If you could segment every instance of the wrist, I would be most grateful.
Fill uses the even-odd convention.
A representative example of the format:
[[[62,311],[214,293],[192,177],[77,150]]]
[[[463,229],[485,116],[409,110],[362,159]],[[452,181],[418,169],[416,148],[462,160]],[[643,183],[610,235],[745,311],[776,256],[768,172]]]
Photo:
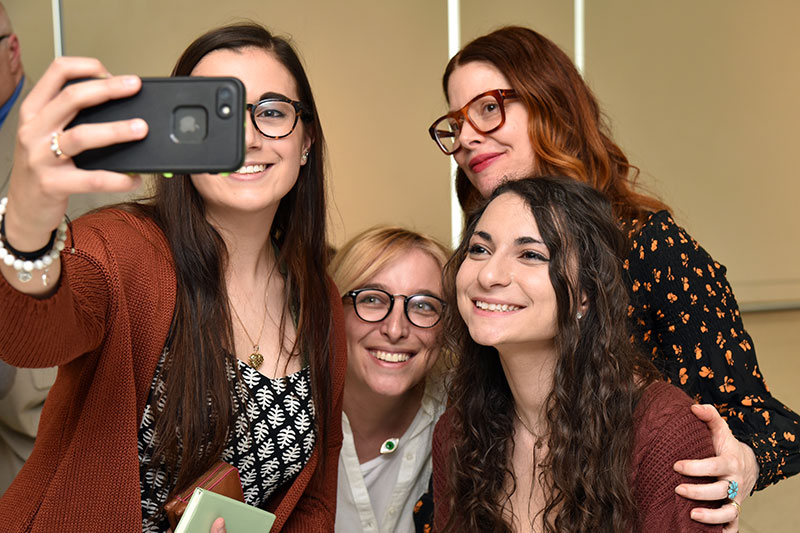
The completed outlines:
[[[750,495],[755,490],[760,472],[760,467],[754,451],[748,443],[741,443],[745,450],[746,471],[749,477],[745,481],[745,494]]]
[[[52,232],[44,237],[40,234],[33,233],[33,238],[16,240],[16,246],[12,245],[7,235],[8,228],[6,228],[8,199],[4,197],[0,201],[0,259],[5,265],[13,268],[17,273],[18,279],[23,283],[29,282],[32,278],[32,272],[44,270],[43,283],[47,285],[46,278],[47,268],[58,258],[61,251],[65,246],[67,227],[66,217]],[[38,248],[32,248],[40,243],[44,238],[44,243]],[[13,222],[8,224],[13,230]]]
[[[20,206],[16,205],[11,200],[0,199],[0,201],[6,200],[0,208],[0,216],[2,220],[0,224],[0,237],[15,250],[23,253],[28,253],[43,248],[49,241],[54,230],[59,222],[49,227],[43,227],[35,221],[31,223],[21,220],[20,214]]]

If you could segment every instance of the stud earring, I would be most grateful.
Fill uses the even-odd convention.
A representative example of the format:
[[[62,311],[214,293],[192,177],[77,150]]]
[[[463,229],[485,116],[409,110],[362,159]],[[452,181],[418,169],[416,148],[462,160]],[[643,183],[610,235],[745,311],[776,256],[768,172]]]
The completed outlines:
[[[578,311],[576,315],[578,320],[582,319],[583,315],[582,312]]]
[[[306,164],[309,156],[309,152],[307,151],[303,153],[301,157],[301,164]]]

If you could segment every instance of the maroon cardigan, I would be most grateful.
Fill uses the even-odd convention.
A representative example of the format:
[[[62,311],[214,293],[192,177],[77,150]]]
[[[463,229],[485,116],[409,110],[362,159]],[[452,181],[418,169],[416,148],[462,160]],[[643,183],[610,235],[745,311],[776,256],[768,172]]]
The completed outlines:
[[[706,458],[714,455],[709,429],[690,411],[691,399],[678,388],[663,382],[655,382],[647,388],[639,401],[634,414],[634,446],[631,464],[631,476],[638,512],[636,532],[721,532],[723,526],[702,524],[690,519],[691,508],[709,506],[706,502],[690,500],[677,495],[674,490],[679,483],[696,483],[699,479],[683,476],[674,471],[673,465],[677,460]],[[450,506],[449,498],[450,492],[447,481],[448,455],[455,438],[452,425],[453,410],[449,408],[440,419],[435,429],[433,447],[433,475],[435,508],[434,519],[434,531],[442,531],[449,518]]]
[[[62,276],[57,293],[41,301],[15,291],[0,275],[0,358],[13,365],[23,367],[59,366],[58,377],[44,406],[34,452],[0,501],[0,522],[5,532],[141,531],[141,508],[137,433],[154,374],[170,326],[176,298],[176,279],[171,255],[163,234],[152,221],[114,208],[78,219],[74,224],[74,254],[67,248],[62,254]],[[321,451],[322,435],[307,465],[274,505],[277,518],[273,531],[333,531],[338,458],[342,440],[341,412],[346,360],[346,346],[341,299],[331,282],[330,297],[333,309],[331,347],[332,402],[328,424],[328,448]],[[318,468],[321,453],[325,453],[324,469]]]

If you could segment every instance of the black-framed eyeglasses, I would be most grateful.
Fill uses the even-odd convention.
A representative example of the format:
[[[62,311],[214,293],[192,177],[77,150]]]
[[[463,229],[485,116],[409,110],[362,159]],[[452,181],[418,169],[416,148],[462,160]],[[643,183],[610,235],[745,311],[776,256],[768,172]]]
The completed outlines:
[[[352,299],[355,311],[358,317],[367,322],[379,322],[388,317],[392,310],[395,302],[395,298],[403,298],[405,315],[411,324],[420,328],[430,328],[439,323],[446,303],[436,296],[425,294],[415,294],[411,295],[393,294],[381,289],[371,288],[363,288],[347,292],[344,296]]]
[[[299,117],[303,117],[304,121],[311,119],[311,110],[301,102],[284,97],[270,97],[246,106],[253,124],[260,133],[266,137],[274,139],[278,139],[289,136],[295,130]]]
[[[473,128],[480,133],[487,134],[499,129],[505,123],[505,100],[518,98],[514,89],[494,89],[478,95],[460,109],[449,113],[436,120],[428,130],[431,137],[446,155],[450,155],[454,153],[460,148],[459,137],[464,120],[468,121]]]
[[[12,34],[10,33],[8,34],[0,35],[0,42],[1,42],[5,39],[11,36]]]

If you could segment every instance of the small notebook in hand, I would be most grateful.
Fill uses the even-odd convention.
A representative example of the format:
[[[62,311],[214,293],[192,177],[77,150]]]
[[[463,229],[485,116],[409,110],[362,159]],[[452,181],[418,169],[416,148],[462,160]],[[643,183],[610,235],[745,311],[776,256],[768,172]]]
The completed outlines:
[[[265,533],[269,532],[275,520],[275,515],[267,511],[258,508],[198,487],[194,491],[185,511],[178,524],[175,533],[208,533],[214,521],[220,517],[224,518],[226,533]]]

